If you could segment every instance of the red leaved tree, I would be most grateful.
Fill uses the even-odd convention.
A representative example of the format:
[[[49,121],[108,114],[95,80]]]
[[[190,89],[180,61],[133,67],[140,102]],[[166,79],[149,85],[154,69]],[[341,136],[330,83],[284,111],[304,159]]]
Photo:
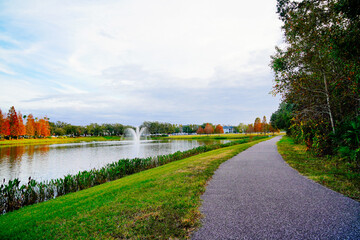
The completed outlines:
[[[40,137],[41,135],[41,128],[42,130],[41,122],[37,119],[39,118],[35,118],[35,126],[34,124],[35,128],[35,135],[36,137]]]
[[[258,116],[255,120],[254,125],[254,131],[257,132],[261,132],[262,128],[262,126],[261,121],[259,117]]]
[[[35,123],[34,118],[32,114],[30,114],[27,116],[26,129],[26,135],[31,136],[31,137],[35,136]]]
[[[45,118],[39,120],[41,129],[41,134],[43,137],[47,137],[50,136],[50,128],[49,123],[47,117],[43,117]]]
[[[214,131],[213,125],[212,127],[209,123],[207,123],[204,129],[204,132],[207,134],[212,134]]]
[[[8,119],[4,116],[0,108],[0,137],[10,136],[8,135],[10,135],[10,131]]]
[[[18,116],[18,136],[22,136],[26,135],[26,128],[23,122],[23,117],[21,113],[19,111]]]
[[[198,129],[196,132],[198,134],[203,134],[204,132],[204,130],[200,125]]]
[[[14,106],[12,106],[9,111],[8,116],[8,118],[10,126],[10,136],[14,138],[16,138],[20,135],[18,134],[19,122],[18,117],[16,112]]]
[[[222,127],[219,123],[216,127],[214,132],[217,133],[224,133],[223,127]]]

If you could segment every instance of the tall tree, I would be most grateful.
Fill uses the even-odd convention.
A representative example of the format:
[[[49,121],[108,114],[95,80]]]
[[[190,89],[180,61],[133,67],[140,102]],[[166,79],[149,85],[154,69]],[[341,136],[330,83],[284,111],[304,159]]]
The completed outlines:
[[[277,8],[280,18],[283,22],[283,27],[286,45],[283,49],[277,48],[277,52],[272,58],[272,67],[275,73],[275,82],[274,91],[281,94],[286,102],[294,105],[294,122],[310,148],[313,145],[322,148],[327,148],[331,153],[331,145],[330,136],[336,134],[336,129],[349,119],[353,119],[360,114],[360,64],[359,60],[360,18],[360,2],[351,0],[278,0]],[[313,144],[313,140],[318,141]]]
[[[257,132],[261,132],[261,131],[262,127],[261,129],[262,124],[261,126],[261,121],[259,117],[257,117],[254,122],[254,131]]]
[[[204,129],[204,133],[207,134],[211,134],[215,131],[214,130],[213,126],[208,123],[207,123]]]
[[[263,119],[261,125],[262,131],[264,134],[268,132],[269,131],[269,127],[267,121],[266,116],[263,116]]]
[[[223,127],[222,127],[219,123],[216,127],[214,132],[219,134],[224,133]]]
[[[10,136],[13,138],[18,138],[19,134],[18,127],[19,129],[19,121],[18,116],[14,107],[13,105],[9,110],[8,114],[8,118],[10,127]]]
[[[34,118],[32,114],[30,114],[27,116],[26,129],[26,135],[31,136],[29,137],[34,137],[35,135],[35,123]]]
[[[18,128],[18,136],[22,136],[26,135],[26,128],[23,122],[23,117],[21,113],[22,112],[18,112],[18,119],[19,123]]]
[[[41,130],[42,128],[41,123],[37,117],[35,119],[35,126],[34,124],[35,128],[35,136],[37,137],[41,137]]]
[[[40,130],[41,136],[46,137],[50,136],[50,127],[49,122],[47,117],[45,117],[39,120],[40,126]]]
[[[0,137],[3,138],[10,135],[10,129],[9,122],[6,116],[4,116],[0,108]]]
[[[248,124],[248,126],[246,132],[247,133],[254,133],[254,128],[253,124]]]
[[[196,132],[198,134],[203,134],[204,132],[204,130],[200,125],[198,129]]]

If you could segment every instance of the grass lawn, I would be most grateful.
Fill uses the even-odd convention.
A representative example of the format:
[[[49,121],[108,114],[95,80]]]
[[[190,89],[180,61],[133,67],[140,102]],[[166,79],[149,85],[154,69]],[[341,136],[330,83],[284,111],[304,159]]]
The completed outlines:
[[[299,171],[303,175],[331,189],[360,202],[360,172],[352,169],[350,165],[337,156],[333,157],[318,157],[306,151],[306,146],[299,144],[295,144],[291,138],[284,136],[278,143],[278,151],[289,165]]]
[[[41,203],[26,207],[16,211],[0,216],[0,239],[72,239],[76,238],[87,239],[107,238],[134,239],[164,239],[185,238],[198,226],[201,216],[198,208],[201,204],[200,196],[205,190],[206,183],[221,163],[253,145],[266,139],[219,149],[174,162],[152,169],[128,176],[117,180]]]
[[[99,141],[103,141],[120,140],[120,136],[105,136],[101,137],[86,137],[66,138],[50,138],[30,139],[21,139],[5,140],[1,140],[0,143],[0,147],[5,147],[21,145],[47,145],[51,144],[72,143],[84,142]]]

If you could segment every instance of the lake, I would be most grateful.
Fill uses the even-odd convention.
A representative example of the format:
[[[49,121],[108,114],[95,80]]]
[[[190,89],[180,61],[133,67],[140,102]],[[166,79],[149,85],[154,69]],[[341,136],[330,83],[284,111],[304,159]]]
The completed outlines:
[[[95,168],[100,168],[106,164],[126,158],[139,158],[169,154],[178,151],[183,151],[204,145],[229,142],[229,140],[223,140],[219,141],[213,140],[169,140],[165,141],[143,141],[139,144],[134,144],[130,141],[113,141],[78,143],[62,144],[21,146],[6,147],[0,148],[0,181],[18,178],[22,184],[27,183],[29,177],[38,181],[50,180],[62,177],[68,174],[75,174],[80,171],[89,170]]]

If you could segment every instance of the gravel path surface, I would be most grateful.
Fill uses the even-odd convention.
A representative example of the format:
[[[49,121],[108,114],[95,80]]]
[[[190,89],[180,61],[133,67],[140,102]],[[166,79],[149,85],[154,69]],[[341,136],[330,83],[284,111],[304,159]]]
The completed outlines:
[[[201,228],[193,234],[192,239],[327,239],[360,239],[360,203],[324,187],[306,178],[287,165],[277,151],[276,143],[281,137],[277,137],[270,140],[257,144],[224,163],[220,167],[215,173],[208,185],[206,191],[202,197],[203,203],[201,210],[205,217]]]

